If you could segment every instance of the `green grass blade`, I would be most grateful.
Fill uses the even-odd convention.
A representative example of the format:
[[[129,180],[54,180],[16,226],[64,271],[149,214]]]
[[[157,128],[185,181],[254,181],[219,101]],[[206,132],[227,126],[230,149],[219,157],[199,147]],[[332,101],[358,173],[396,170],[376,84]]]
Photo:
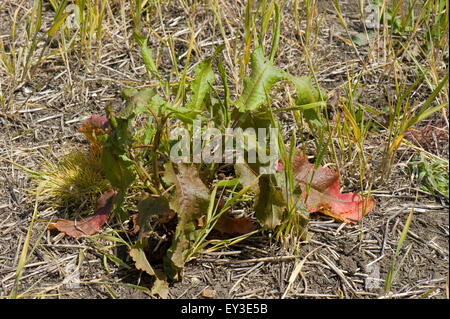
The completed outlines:
[[[37,217],[39,198],[43,187],[42,183],[37,189],[35,199],[35,203],[33,213],[28,229],[20,257],[18,262],[13,290],[10,296],[11,299],[16,299],[18,295],[18,284],[24,269],[26,263],[28,258],[28,251],[30,243],[31,238],[31,234],[33,227],[35,221]]]
[[[223,66],[222,59],[218,58],[218,66],[219,74],[221,78],[224,89],[224,94],[225,96],[224,101],[225,107],[224,111],[225,119],[225,127],[229,127],[230,115],[230,96],[228,84],[227,79],[227,74],[225,69]]]
[[[418,122],[422,120],[438,110],[441,109],[447,105],[448,105],[448,102],[440,105],[439,106],[428,109],[431,104],[444,86],[448,81],[449,77],[449,73],[447,72],[446,76],[444,78],[439,84],[436,88],[427,99],[424,104],[413,118],[409,121],[408,120],[407,128],[409,128]]]
[[[271,51],[270,55],[269,60],[273,62],[275,54],[276,54],[278,48],[280,35],[280,22],[281,24],[280,11],[278,6],[275,2],[275,22],[274,26]]]
[[[412,220],[414,209],[411,209],[411,211],[406,222],[400,237],[389,271],[387,277],[385,285],[385,293],[389,292],[391,288],[393,282],[398,272],[399,268],[401,265],[395,269],[395,262],[399,254],[405,240]],[[402,260],[403,262],[406,255],[406,253]]]
[[[62,17],[55,21],[55,22],[50,29],[49,28],[48,35],[49,37],[53,37],[54,34],[64,22],[68,16],[69,15],[66,11],[66,13],[64,13]]]

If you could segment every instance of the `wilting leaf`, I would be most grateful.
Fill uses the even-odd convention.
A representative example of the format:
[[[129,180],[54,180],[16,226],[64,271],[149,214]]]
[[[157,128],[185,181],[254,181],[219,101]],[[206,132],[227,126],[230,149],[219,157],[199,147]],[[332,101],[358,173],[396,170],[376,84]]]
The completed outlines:
[[[259,191],[258,185],[257,181],[259,177],[255,174],[255,172],[251,169],[247,163],[239,163],[234,165],[235,170],[241,184],[245,186],[250,186],[250,190],[256,193]]]
[[[94,131],[95,133],[99,132],[103,134],[107,130],[108,126],[108,121],[106,117],[95,114],[89,118],[83,121],[81,126],[78,131],[81,133],[91,132]]]
[[[215,297],[216,293],[216,291],[212,289],[203,289],[201,293],[202,297],[210,299]]]
[[[191,221],[201,216],[204,211],[203,209],[208,208],[209,200],[209,192],[206,186],[198,176],[197,170],[195,166],[186,164],[180,164],[176,165],[178,172],[177,174],[171,164],[166,164],[165,166],[166,170],[163,179],[168,184],[175,184],[176,190],[170,200],[170,207],[178,213],[181,222],[186,222]]]
[[[367,198],[365,203],[361,195],[352,193],[341,193],[339,189],[340,175],[327,168],[322,167],[318,167],[311,182],[310,187],[309,195],[307,199],[306,204],[310,213],[321,212],[338,220],[350,223],[355,223],[363,218],[364,203],[366,206],[365,214],[369,213],[374,207],[374,199],[371,197]],[[293,171],[294,177],[302,191],[302,199],[304,200],[306,196],[306,184],[310,182],[314,169],[314,165],[308,162],[307,157],[295,156],[293,162]]]
[[[99,197],[96,210],[94,214],[90,216],[79,221],[73,220],[60,219],[54,224],[50,224],[49,228],[58,230],[65,233],[70,236],[76,238],[85,235],[92,235],[99,231],[101,228],[107,221],[112,211],[113,207],[113,200],[117,193],[116,191],[110,190]]]
[[[229,215],[229,208],[224,212],[223,212],[215,224],[214,229],[222,234],[229,235],[242,235],[246,234],[255,230],[256,228],[249,218],[234,218]],[[221,211],[224,207],[226,202],[223,198],[215,200],[215,205],[217,205],[217,211]],[[202,216],[198,221],[198,227],[204,227],[204,221],[206,216]]]
[[[153,276],[155,275],[155,271],[154,270],[148,261],[144,250],[146,247],[145,241],[138,240],[131,248],[130,253],[130,255],[135,263],[135,267],[139,270],[145,271],[148,274]]]
[[[155,276],[155,281],[152,288],[151,293],[154,295],[158,295],[163,299],[167,298],[169,290],[165,275],[159,271],[154,269],[153,268],[148,261],[146,255],[145,256],[146,241],[138,240],[135,244],[130,251],[130,255],[135,263],[135,267],[139,270],[145,271],[148,275]]]
[[[334,218],[340,221],[344,221],[348,223],[354,223],[361,220],[365,205],[365,214],[369,213],[374,207],[374,199],[370,197],[364,200],[360,194],[348,193],[341,193],[339,189],[339,182],[340,178],[339,174],[327,168],[319,167],[318,168],[310,185],[309,195],[306,201],[306,207],[310,213],[321,212]],[[283,183],[279,181],[278,186],[273,180],[270,175],[260,175],[258,186],[251,188],[256,194],[254,208],[257,218],[261,225],[271,227],[275,227],[281,221],[286,204],[287,193]],[[306,185],[310,182],[312,174],[314,170],[314,165],[308,162],[306,157],[298,156],[294,156],[292,165],[294,178],[297,184],[296,189],[293,195],[300,196],[297,205],[300,211],[302,211],[306,195]],[[235,168],[241,182],[245,187],[258,177],[246,164],[238,164]],[[279,160],[276,176],[278,181],[282,180],[283,166]]]
[[[286,76],[284,72],[278,70],[274,67],[272,62],[265,57],[262,47],[258,47],[251,55],[251,72],[250,77],[244,77],[244,89],[239,99],[235,101],[235,104],[241,112],[250,111],[257,109],[260,106],[266,101],[266,95],[265,91],[269,91],[276,83],[286,78]]]
[[[152,287],[151,292],[154,295],[159,295],[162,299],[166,299],[168,297],[169,289],[168,282],[165,280],[157,277],[154,282]]]
[[[178,172],[177,174],[170,162],[165,165],[165,172],[163,179],[166,184],[175,184],[175,190],[170,199],[170,208],[176,212],[178,217],[178,223],[175,235],[164,262],[166,271],[169,277],[173,279],[177,278],[179,271],[183,268],[185,260],[185,255],[190,244],[191,235],[195,231],[197,220],[207,211],[209,203],[209,192],[207,188],[199,177],[195,166],[186,164],[177,164]]]

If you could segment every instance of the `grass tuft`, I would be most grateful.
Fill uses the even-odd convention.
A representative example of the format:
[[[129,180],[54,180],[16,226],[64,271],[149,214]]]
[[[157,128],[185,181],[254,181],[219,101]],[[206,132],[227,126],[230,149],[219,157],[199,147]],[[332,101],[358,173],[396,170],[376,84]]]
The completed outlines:
[[[110,189],[109,183],[103,175],[100,163],[100,158],[84,151],[75,151],[60,157],[56,163],[48,161],[43,164],[40,175],[34,178],[34,184],[42,186],[41,195],[41,200],[46,202],[55,209],[75,209],[75,212],[82,213],[86,213],[90,212],[100,194]],[[37,191],[33,188],[32,193]]]

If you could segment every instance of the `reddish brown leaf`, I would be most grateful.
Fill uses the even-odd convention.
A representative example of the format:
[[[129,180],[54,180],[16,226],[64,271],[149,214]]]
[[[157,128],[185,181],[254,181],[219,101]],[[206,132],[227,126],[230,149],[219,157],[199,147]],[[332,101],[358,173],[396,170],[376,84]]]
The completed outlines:
[[[256,229],[255,225],[251,222],[249,218],[234,218],[229,215],[229,209],[222,213],[222,214],[216,223],[213,229],[224,235],[243,235],[248,233]],[[221,198],[220,200],[216,199],[215,200],[216,205],[218,205],[217,210],[221,211],[225,204],[225,200]],[[197,220],[199,227],[203,227],[205,222],[205,217],[207,216],[203,216]]]
[[[112,211],[113,207],[113,202],[114,198],[117,193],[115,190],[110,190],[99,197],[96,210],[94,214],[90,216],[79,221],[73,220],[59,219],[56,223],[48,225],[50,229],[56,229],[74,238],[78,238],[84,235],[92,235],[99,231],[101,227],[105,224],[109,217]]]
[[[349,223],[356,223],[362,219],[364,205],[366,205],[365,214],[369,213],[374,208],[375,200],[371,197],[364,200],[360,194],[348,193],[341,193],[339,189],[340,177],[339,173],[333,171],[327,168],[319,167],[314,174],[306,204],[310,213],[321,212],[334,218]],[[302,199],[304,200],[306,196],[306,183],[310,183],[314,168],[313,164],[309,163],[306,157],[295,156],[293,163],[293,171],[295,180],[299,183],[302,191]],[[277,167],[280,169],[280,165]]]
[[[214,229],[218,231],[223,234],[232,235],[243,235],[251,232],[256,229],[254,224],[250,220],[249,218],[234,218],[230,216],[225,212],[220,217],[215,225]]]

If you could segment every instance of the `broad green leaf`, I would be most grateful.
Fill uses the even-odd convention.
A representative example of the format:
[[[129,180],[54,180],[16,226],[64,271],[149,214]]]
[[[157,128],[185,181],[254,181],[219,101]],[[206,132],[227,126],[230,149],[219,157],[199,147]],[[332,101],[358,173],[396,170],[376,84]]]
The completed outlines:
[[[139,228],[139,239],[147,236],[151,230],[148,225],[150,220],[151,216],[155,215],[161,218],[168,218],[168,216],[173,216],[173,211],[169,207],[169,203],[166,198],[162,197],[156,197],[148,196],[141,200],[137,205],[139,213],[138,214],[135,221],[136,224]]]
[[[262,175],[259,180],[259,191],[255,199],[254,208],[256,217],[259,223],[263,226],[273,229],[281,223],[286,207],[286,203],[283,197],[282,191],[280,187],[275,186],[271,178],[273,175]]]
[[[276,187],[273,183],[272,179],[272,175],[262,175],[258,177],[253,170],[248,164],[244,163],[245,164],[235,164],[235,169],[240,181],[242,185],[247,187],[256,194],[254,204],[254,208],[257,220],[263,226],[272,229],[279,225],[282,219],[286,207],[286,203],[280,188]]]
[[[289,81],[295,86],[297,97],[296,101],[296,105],[304,105],[314,103],[320,101],[320,96],[319,92],[311,83],[310,77],[301,77],[289,76]]]
[[[202,109],[204,99],[210,88],[213,86],[215,78],[214,72],[212,71],[211,58],[208,58],[200,63],[195,69],[195,73],[194,80],[190,84],[192,94],[189,101],[186,105],[186,108],[191,109],[198,110]]]
[[[315,105],[314,103],[320,102],[320,96],[319,92],[311,83],[311,79],[308,77],[296,77],[289,75],[288,80],[295,86],[297,95],[296,104],[297,106],[308,105]],[[301,111],[307,120],[316,124],[317,125],[321,125],[321,121],[320,117],[318,113],[318,108],[305,108]],[[320,106],[320,104],[316,106]]]
[[[117,113],[116,117],[123,119],[129,119],[135,116],[144,112],[149,112],[148,110],[154,97],[158,95],[154,88],[145,88],[140,90],[132,89],[124,89],[122,92],[122,97],[127,100],[127,104],[121,111]]]
[[[102,163],[102,167],[106,177],[115,189],[124,189],[128,187],[133,182],[135,178],[134,169],[134,162],[130,159],[124,154],[118,154],[111,152],[109,147],[105,147],[103,151],[101,162]]]
[[[162,79],[157,69],[153,59],[153,55],[152,50],[148,48],[147,43],[147,38],[135,30],[133,32],[133,36],[135,40],[141,48],[141,52],[144,62],[146,68],[153,76],[157,77],[160,82],[162,82]]]
[[[101,159],[102,170],[113,188],[118,191],[118,193],[115,199],[115,212],[119,214],[120,217],[124,218],[127,217],[123,208],[123,203],[128,189],[135,179],[135,162],[128,157],[128,149],[132,143],[133,139],[129,130],[129,120],[125,120],[120,118],[115,118],[112,112],[108,112],[108,120],[111,125],[114,121],[115,122],[104,146]]]
[[[201,110],[191,109],[181,107],[177,108],[172,107],[170,106],[166,106],[166,109],[170,111],[181,121],[188,124],[193,124],[194,120],[203,118],[203,116]]]
[[[258,47],[251,55],[251,72],[250,76],[244,78],[244,89],[239,99],[235,101],[235,104],[241,112],[252,111],[256,109],[266,101],[266,97],[265,90],[269,91],[276,83],[286,78],[286,74],[283,72],[278,70],[273,66],[272,62],[265,57],[262,48]]]
[[[152,50],[147,47],[147,39],[145,39],[143,44],[141,47],[141,52],[146,68],[151,74],[159,79],[161,79],[153,59],[153,55]]]

